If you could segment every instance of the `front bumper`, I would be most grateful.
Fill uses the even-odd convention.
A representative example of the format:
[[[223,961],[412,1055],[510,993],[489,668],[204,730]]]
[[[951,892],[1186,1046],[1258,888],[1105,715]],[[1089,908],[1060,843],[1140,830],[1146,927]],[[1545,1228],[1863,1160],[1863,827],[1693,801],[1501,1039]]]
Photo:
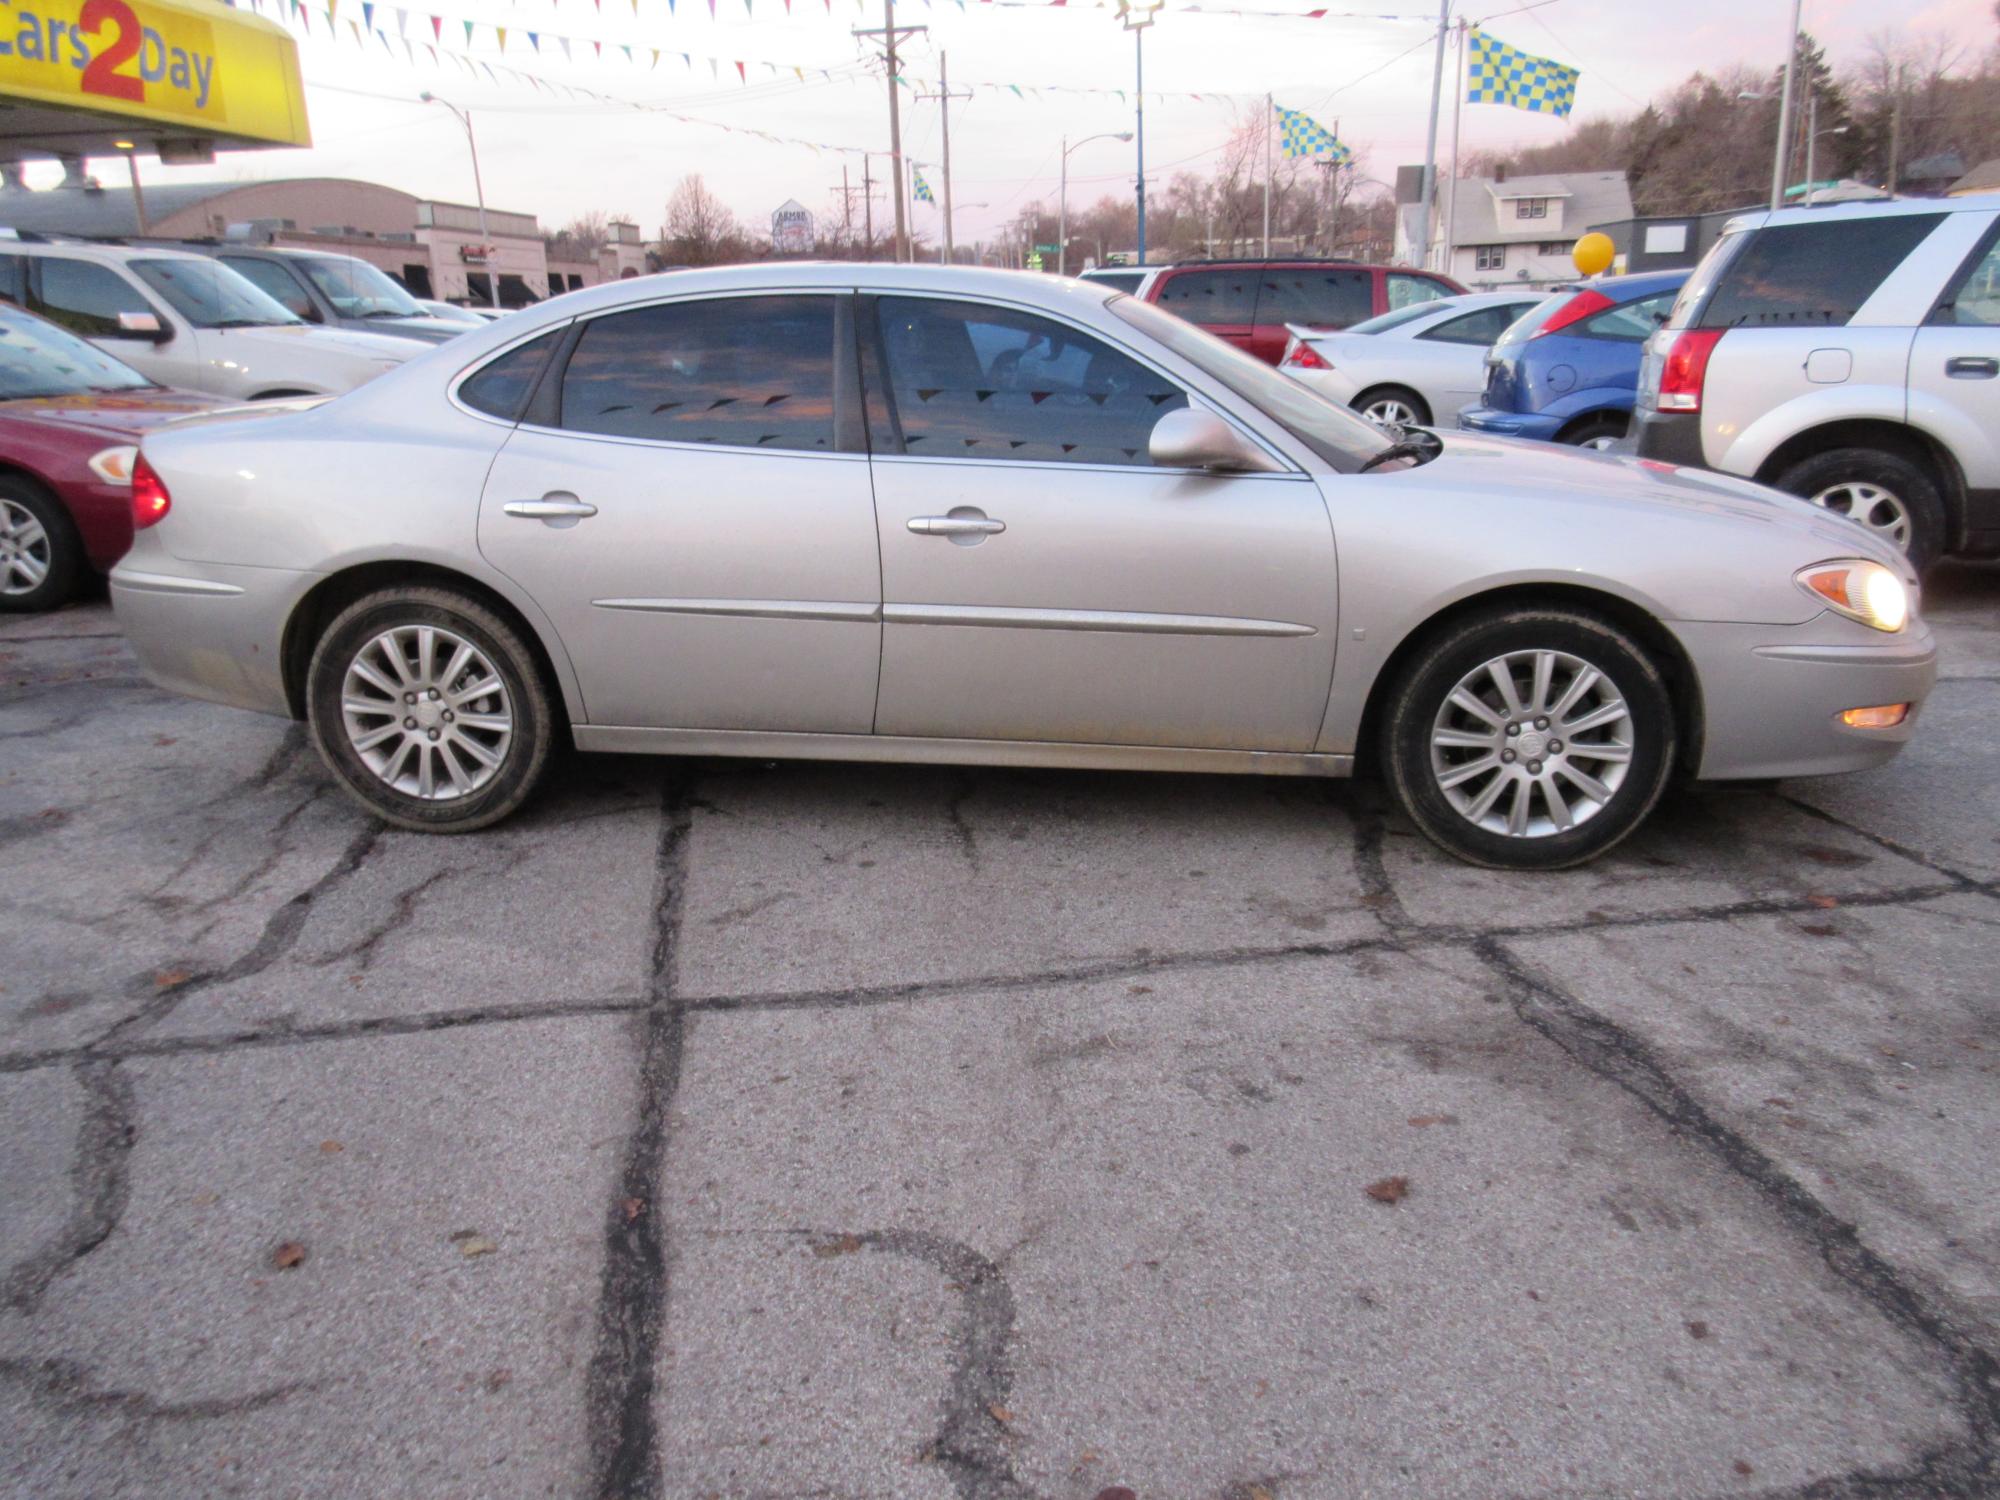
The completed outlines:
[[[1490,435],[1514,437],[1551,442],[1566,420],[1537,414],[1500,411],[1479,405],[1464,407],[1458,413],[1457,424],[1462,429]]]
[[[282,649],[284,625],[301,599],[322,574],[209,563],[191,564],[173,557],[141,531],[131,552],[111,571],[110,594],[115,616],[149,679],[168,691],[240,708],[290,717],[283,676]]]
[[[1698,774],[1703,779],[1756,779],[1828,774],[1867,769],[1892,759],[1914,733],[1921,706],[1936,679],[1937,655],[1933,633],[1920,618],[1892,638],[1829,614],[1795,627],[1748,624],[1667,622],[1697,670],[1702,694],[1703,748]],[[1906,702],[1913,706],[1902,724],[1890,729],[1855,729],[1839,721],[1843,710]]]

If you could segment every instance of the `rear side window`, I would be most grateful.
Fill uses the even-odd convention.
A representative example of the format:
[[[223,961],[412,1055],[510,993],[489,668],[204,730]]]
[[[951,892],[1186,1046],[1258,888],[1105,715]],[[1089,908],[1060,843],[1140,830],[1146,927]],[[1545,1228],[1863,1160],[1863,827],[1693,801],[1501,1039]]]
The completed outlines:
[[[1902,215],[1782,225],[1756,231],[1728,262],[1698,323],[1703,328],[1844,326],[1887,277],[1942,220],[1944,215]]]
[[[1292,323],[1343,328],[1367,319],[1373,311],[1373,272],[1367,269],[1297,269],[1265,272],[1255,312],[1255,322],[1266,325]]]
[[[1252,325],[1256,320],[1258,273],[1250,267],[1241,269],[1192,271],[1170,275],[1163,281],[1157,305],[1201,326]]]
[[[120,334],[119,313],[154,313],[146,298],[110,269],[90,262],[48,256],[40,261],[40,293],[35,310],[73,332],[86,337],[115,337]]]
[[[23,304],[23,263],[19,257],[11,255],[0,255],[0,300],[19,306]]]
[[[557,329],[505,352],[463,382],[458,391],[459,400],[476,410],[511,422],[519,420],[538,379],[563,331]]]
[[[1386,294],[1388,307],[1392,309],[1421,304],[1442,299],[1453,294],[1442,284],[1428,277],[1397,272],[1387,274]]]
[[[2000,326],[2000,241],[1987,248],[1985,253],[1960,280],[1934,314],[1933,321],[1941,324],[1967,326]]]
[[[1591,337],[1641,343],[1657,329],[1672,307],[1678,290],[1669,290],[1606,310],[1584,320],[1577,331]]]
[[[776,295],[667,303],[599,317],[588,323],[562,375],[560,425],[567,430],[655,440],[778,450],[832,451],[834,446],[834,299],[825,295]]]
[[[1447,320],[1417,335],[1421,339],[1484,347],[1494,343],[1514,319],[1516,310],[1513,306],[1500,305],[1482,309]]]

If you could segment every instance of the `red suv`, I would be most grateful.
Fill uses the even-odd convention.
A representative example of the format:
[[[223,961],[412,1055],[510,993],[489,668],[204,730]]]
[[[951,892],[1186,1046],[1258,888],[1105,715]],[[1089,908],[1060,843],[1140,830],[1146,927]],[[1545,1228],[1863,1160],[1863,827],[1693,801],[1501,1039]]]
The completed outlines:
[[[1445,275],[1348,261],[1302,259],[1195,261],[1153,271],[1136,295],[1201,326],[1270,364],[1278,364],[1287,345],[1287,323],[1339,330],[1393,309],[1464,293],[1466,289]]]

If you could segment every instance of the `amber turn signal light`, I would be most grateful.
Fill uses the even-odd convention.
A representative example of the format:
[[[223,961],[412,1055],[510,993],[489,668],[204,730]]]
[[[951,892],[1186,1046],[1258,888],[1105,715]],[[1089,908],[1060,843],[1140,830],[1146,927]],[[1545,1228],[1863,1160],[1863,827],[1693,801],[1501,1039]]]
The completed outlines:
[[[1908,715],[1910,704],[1906,702],[1894,704],[1847,709],[1840,714],[1841,722],[1850,727],[1869,729],[1878,729],[1895,727],[1903,723]]]

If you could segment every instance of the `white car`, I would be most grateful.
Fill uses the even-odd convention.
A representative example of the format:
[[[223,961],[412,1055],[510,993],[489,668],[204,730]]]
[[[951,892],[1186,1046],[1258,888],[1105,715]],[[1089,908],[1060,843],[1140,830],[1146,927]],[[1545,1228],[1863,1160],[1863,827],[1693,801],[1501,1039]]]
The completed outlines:
[[[1518,291],[1451,296],[1397,309],[1339,331],[1320,331],[1288,324],[1289,341],[1279,368],[1327,398],[1348,406],[1380,425],[1428,426],[1476,399],[1485,386],[1484,353],[1512,322],[1545,300],[1545,294]]]
[[[166,249],[75,243],[18,242],[0,245],[0,295],[78,334],[160,384],[243,400],[346,393],[428,347],[409,339],[310,326],[235,272],[209,257]]]

